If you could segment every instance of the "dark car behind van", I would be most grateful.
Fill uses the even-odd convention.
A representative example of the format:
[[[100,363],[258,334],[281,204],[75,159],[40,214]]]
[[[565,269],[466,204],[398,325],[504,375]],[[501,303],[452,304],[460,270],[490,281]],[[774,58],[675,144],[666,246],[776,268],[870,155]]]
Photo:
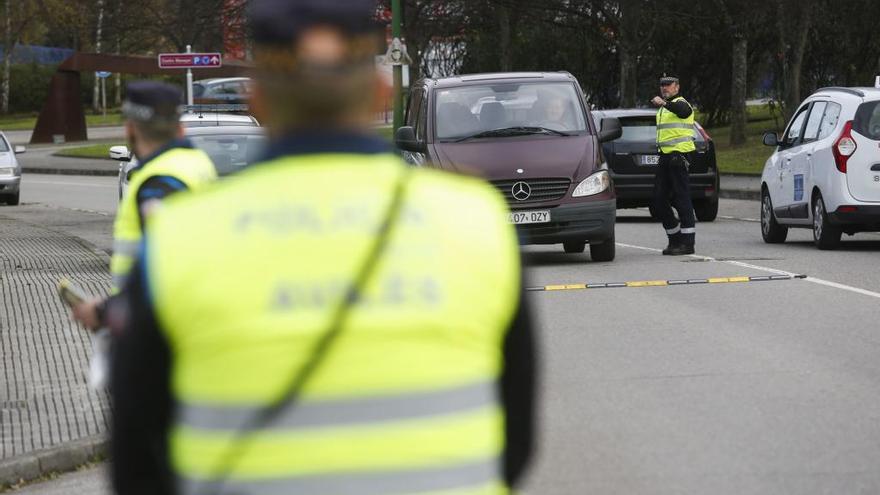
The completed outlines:
[[[396,143],[411,164],[482,175],[503,193],[511,209],[509,221],[516,224],[523,244],[563,244],[566,253],[581,253],[589,243],[592,260],[611,261],[615,255],[616,200],[612,180],[603,157],[601,142],[620,137],[620,128],[615,119],[607,119],[602,131],[597,130],[586,109],[584,97],[575,78],[567,73],[500,73],[422,80],[412,86],[404,126],[396,132]]]
[[[622,134],[619,138],[603,144],[604,151],[615,186],[618,208],[649,207],[652,201],[655,169],[659,161],[659,153],[656,144],[656,109],[616,109],[591,112],[597,125],[606,119],[616,119],[622,127]],[[718,212],[720,185],[714,142],[702,127],[696,122],[694,138],[696,149],[689,173],[692,198],[696,215],[699,221],[715,221]]]

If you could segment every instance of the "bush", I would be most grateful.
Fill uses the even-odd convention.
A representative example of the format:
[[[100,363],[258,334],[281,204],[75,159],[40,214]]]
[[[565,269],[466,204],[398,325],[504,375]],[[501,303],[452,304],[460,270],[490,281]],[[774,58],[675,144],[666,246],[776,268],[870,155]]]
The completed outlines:
[[[10,113],[36,113],[40,111],[47,96],[51,79],[56,70],[56,65],[20,64],[10,66],[10,90],[9,105]]]

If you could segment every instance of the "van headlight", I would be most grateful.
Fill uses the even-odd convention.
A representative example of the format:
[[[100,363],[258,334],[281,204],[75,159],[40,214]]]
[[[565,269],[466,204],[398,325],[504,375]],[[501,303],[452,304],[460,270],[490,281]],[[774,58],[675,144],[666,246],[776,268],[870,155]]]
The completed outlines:
[[[583,197],[598,194],[607,190],[611,184],[611,179],[607,170],[600,170],[582,181],[575,189],[572,194],[572,197]]]
[[[0,177],[13,176],[14,174],[14,168],[7,168],[3,167],[5,168],[0,168]]]

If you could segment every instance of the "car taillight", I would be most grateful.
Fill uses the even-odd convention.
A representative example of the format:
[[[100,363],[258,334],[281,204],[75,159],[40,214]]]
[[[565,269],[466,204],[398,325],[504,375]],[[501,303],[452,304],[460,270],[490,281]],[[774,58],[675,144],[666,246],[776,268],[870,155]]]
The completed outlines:
[[[695,124],[697,129],[700,133],[702,136],[707,142],[711,140],[710,136],[704,128],[700,125],[699,124]]]
[[[832,147],[832,151],[835,161],[838,170],[843,173],[847,173],[847,163],[849,158],[853,155],[857,148],[857,145],[852,135],[852,131],[853,121],[847,121],[840,136]]]

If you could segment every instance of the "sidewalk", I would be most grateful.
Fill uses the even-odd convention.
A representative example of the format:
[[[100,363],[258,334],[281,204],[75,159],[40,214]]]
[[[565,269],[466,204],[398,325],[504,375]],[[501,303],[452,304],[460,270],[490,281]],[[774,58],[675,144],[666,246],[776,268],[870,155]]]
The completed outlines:
[[[110,410],[106,392],[88,388],[86,376],[91,348],[90,339],[86,332],[71,322],[68,312],[56,293],[57,280],[65,275],[90,294],[105,294],[110,282],[107,255],[79,238],[35,220],[46,217],[40,206],[23,206],[11,212],[0,211],[0,359],[2,366],[0,388],[0,488],[23,479],[33,479],[54,471],[69,470],[104,452]],[[76,220],[62,217],[73,213],[58,212],[53,222],[59,226]]]
[[[761,176],[729,175],[722,175],[720,179],[721,191],[721,197],[728,199],[740,199],[760,201],[761,180]]]

